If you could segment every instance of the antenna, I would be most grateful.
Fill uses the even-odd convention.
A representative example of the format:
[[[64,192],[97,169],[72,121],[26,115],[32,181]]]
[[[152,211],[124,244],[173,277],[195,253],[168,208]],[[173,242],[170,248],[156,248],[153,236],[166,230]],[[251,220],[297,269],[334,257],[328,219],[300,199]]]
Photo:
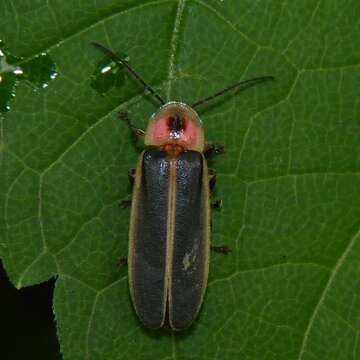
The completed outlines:
[[[148,91],[164,106],[165,102],[161,97],[151,86],[146,83],[140,75],[136,72],[135,71],[126,60],[122,59],[117,55],[113,52],[107,48],[95,42],[92,42],[93,47],[94,46],[106,55],[112,60],[119,66],[123,65]]]
[[[242,81],[235,83],[216,93],[210,96],[200,100],[191,105],[192,108],[194,108],[205,103],[218,97],[221,96],[226,93],[243,85],[247,85],[247,87],[249,87],[265,81],[272,80],[275,78],[272,76],[263,76],[261,77],[256,77],[248,80]]]

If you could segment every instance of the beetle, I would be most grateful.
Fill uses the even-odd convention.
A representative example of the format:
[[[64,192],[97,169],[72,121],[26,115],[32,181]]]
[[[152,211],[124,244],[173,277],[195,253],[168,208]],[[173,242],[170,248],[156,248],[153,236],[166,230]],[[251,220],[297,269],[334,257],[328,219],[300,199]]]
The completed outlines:
[[[146,131],[136,128],[129,119],[127,112],[118,113],[136,136],[144,138],[145,149],[140,157],[135,170],[129,172],[129,177],[133,188],[129,234],[128,271],[130,293],[136,313],[146,327],[156,329],[167,326],[174,330],[184,330],[191,326],[197,316],[203,300],[207,285],[209,267],[210,249],[225,253],[231,252],[228,246],[210,246],[211,218],[211,207],[219,208],[222,202],[210,203],[210,193],[215,184],[216,176],[213,170],[208,169],[207,158],[213,155],[224,153],[223,148],[205,143],[204,130],[199,116],[194,108],[243,85],[250,85],[273,79],[271,75],[238,82],[222,90],[191,105],[176,101],[166,102],[161,97],[130,65],[126,60],[120,58],[110,50],[97,43],[92,44],[105,54],[118,65],[126,68],[134,78],[140,82],[161,105],[159,109],[150,119]],[[121,204],[125,207],[130,203],[126,201]]]

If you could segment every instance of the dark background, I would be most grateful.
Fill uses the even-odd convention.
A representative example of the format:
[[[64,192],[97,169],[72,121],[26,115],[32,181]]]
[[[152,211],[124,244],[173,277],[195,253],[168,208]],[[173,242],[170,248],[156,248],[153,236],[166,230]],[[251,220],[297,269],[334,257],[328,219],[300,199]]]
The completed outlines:
[[[18,290],[9,282],[0,259],[0,360],[26,360],[31,359],[61,360],[59,344],[56,335],[56,328],[52,304],[52,300],[55,280],[51,280],[40,285],[33,286]]]

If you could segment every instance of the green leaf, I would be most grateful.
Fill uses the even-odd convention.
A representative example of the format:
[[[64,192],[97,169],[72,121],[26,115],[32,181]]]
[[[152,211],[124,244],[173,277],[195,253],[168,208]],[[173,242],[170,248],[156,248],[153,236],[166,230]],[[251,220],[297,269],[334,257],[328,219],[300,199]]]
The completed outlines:
[[[19,288],[57,277],[54,302],[59,336],[64,359],[230,359],[267,360],[360,359],[359,335],[360,317],[360,90],[360,2],[355,0],[291,1],[214,0],[102,1],[18,0],[0,2],[0,36],[10,53],[26,65],[45,52],[50,58],[45,73],[54,65],[58,76],[44,88],[34,88],[31,79],[16,81],[15,95],[9,100],[10,111],[1,114],[0,150],[1,162],[0,252],[10,279]],[[229,244],[234,250],[231,256],[213,255],[207,295],[199,319],[188,332],[174,334],[145,331],[136,317],[129,299],[126,270],[116,268],[117,259],[127,253],[128,212],[118,208],[117,202],[128,195],[127,172],[136,163],[139,153],[134,147],[128,131],[115,115],[120,110],[128,110],[135,123],[143,127],[157,106],[128,75],[101,84],[100,90],[94,86],[94,74],[105,59],[90,44],[93,40],[128,55],[130,63],[167,99],[192,102],[209,95],[238,80],[260,75],[274,75],[275,80],[220,99],[200,109],[208,140],[225,145],[226,155],[211,162],[218,172],[218,185],[215,197],[223,198],[224,210],[213,215],[213,244]],[[34,64],[34,74],[44,74]]]

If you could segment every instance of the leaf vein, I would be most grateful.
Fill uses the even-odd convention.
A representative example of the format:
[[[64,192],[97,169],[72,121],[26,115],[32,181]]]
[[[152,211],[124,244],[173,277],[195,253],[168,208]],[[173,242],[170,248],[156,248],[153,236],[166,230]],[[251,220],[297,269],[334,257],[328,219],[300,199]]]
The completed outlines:
[[[246,40],[257,47],[258,48],[260,48],[263,47],[254,40],[249,37],[244,33],[237,28],[232,22],[225,17],[217,10],[211,6],[205,3],[201,0],[194,0],[195,3],[197,3],[215,14],[218,18],[222,20],[229,25],[232,29],[238,33]]]
[[[304,26],[300,28],[299,32],[288,42],[288,44],[282,53],[286,53],[289,48],[301,34],[305,31],[307,31],[311,24],[319,8],[320,8],[321,0],[319,0],[317,4],[315,5],[314,9],[311,14],[308,21],[307,25]]]
[[[166,96],[168,102],[170,100],[171,90],[171,86],[174,79],[175,67],[175,60],[176,52],[178,47],[179,35],[180,27],[183,14],[185,7],[185,0],[179,0],[174,22],[174,26],[170,43],[170,55],[169,59],[167,83]]]
[[[149,2],[144,4],[140,4],[126,9],[121,10],[117,12],[109,14],[97,21],[78,30],[46,47],[34,54],[19,62],[18,65],[25,63],[37,57],[45,52],[49,52],[65,43],[69,40],[95,27],[104,22],[117,16],[126,14],[133,11],[136,11],[143,8],[161,4],[169,2],[173,2],[176,0],[156,0],[158,1]]]
[[[356,234],[352,237],[341,255],[338,259],[333,269],[323,290],[320,295],[319,299],[309,320],[307,327],[306,326],[303,339],[299,352],[298,360],[302,360],[305,354],[310,333],[313,327],[314,322],[317,315],[326,297],[328,292],[332,285],[334,280],[346,258],[350,252],[356,242],[360,236],[360,228]]]
[[[211,286],[221,282],[228,281],[241,274],[248,273],[257,272],[288,266],[311,266],[319,268],[327,272],[330,272],[330,269],[325,266],[324,265],[312,262],[280,262],[282,263],[277,263],[268,265],[263,267],[255,268],[244,269],[240,269],[234,272],[228,276],[216,279],[213,280],[208,283],[208,286]]]

